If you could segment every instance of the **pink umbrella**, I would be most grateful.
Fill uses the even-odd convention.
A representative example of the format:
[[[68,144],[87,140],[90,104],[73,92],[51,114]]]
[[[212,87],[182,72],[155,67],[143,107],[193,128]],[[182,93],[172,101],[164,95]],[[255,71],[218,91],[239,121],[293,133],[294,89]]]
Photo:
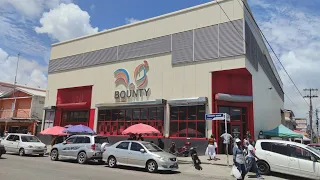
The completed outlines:
[[[53,126],[55,127],[48,128],[40,132],[40,134],[45,135],[54,135],[58,136],[63,135],[68,135],[62,131],[66,129],[66,128],[58,126]]]
[[[140,124],[136,124],[129,127],[122,132],[123,135],[130,134],[152,134],[152,133],[156,134],[160,134],[160,131],[156,129],[151,126],[145,124],[139,123]]]

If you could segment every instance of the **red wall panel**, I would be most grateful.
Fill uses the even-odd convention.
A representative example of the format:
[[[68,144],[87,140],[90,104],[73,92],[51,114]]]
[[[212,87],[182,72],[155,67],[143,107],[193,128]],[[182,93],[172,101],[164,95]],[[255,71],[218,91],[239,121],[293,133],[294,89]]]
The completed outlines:
[[[88,123],[90,128],[93,129],[94,129],[94,125],[95,113],[95,109],[90,109],[89,119],[89,123]]]

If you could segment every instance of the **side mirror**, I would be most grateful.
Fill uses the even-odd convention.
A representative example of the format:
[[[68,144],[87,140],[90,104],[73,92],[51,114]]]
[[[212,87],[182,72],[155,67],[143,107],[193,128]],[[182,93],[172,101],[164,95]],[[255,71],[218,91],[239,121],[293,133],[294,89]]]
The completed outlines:
[[[316,158],[313,156],[311,156],[311,161],[316,162],[317,162]]]
[[[66,141],[63,141],[62,144],[65,144],[63,145],[67,144]]]
[[[145,153],[145,149],[140,149],[141,154],[142,153]]]

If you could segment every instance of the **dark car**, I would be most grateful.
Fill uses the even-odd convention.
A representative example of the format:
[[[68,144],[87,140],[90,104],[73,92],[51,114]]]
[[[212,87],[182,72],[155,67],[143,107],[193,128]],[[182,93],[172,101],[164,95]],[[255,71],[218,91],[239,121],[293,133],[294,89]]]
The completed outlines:
[[[5,149],[3,145],[0,145],[0,157],[3,155],[1,154],[5,154],[6,153]]]

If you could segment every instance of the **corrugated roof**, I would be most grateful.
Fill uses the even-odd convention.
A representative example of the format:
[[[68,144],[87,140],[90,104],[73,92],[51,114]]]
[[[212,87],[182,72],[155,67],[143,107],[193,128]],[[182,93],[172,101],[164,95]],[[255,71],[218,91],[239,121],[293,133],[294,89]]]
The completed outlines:
[[[18,87],[17,86],[16,91],[20,91],[30,95],[31,96],[38,96],[45,97],[46,95],[46,91],[42,90],[29,89],[27,88]],[[11,89],[10,91],[0,94],[0,98],[3,98],[11,95],[12,94],[14,89]]]

